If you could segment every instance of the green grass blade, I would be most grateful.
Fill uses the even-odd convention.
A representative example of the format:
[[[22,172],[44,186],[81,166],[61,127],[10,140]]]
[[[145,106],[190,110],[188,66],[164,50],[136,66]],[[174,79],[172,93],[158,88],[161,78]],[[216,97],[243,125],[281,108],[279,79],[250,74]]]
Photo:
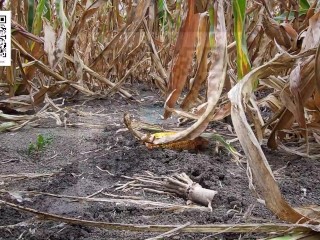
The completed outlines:
[[[158,0],[158,12],[160,13],[165,11],[166,10],[164,5],[166,4],[165,1],[166,0]]]
[[[234,159],[238,160],[241,155],[226,139],[225,141],[225,138],[219,134],[207,133],[202,133],[200,136],[205,138],[208,139],[218,142],[232,155]]]
[[[295,16],[294,12],[290,11],[291,12],[286,11],[281,14],[281,15],[274,17],[274,20],[280,21],[284,21],[288,20],[290,21],[294,19],[295,17]],[[305,15],[308,11],[310,9],[310,5],[307,0],[302,0],[300,1],[299,10],[299,17]]]
[[[310,7],[310,5],[308,1],[306,0],[300,0],[300,9],[306,10],[304,9],[308,10]]]
[[[209,13],[210,30],[209,31],[209,39],[210,47],[213,48],[214,46],[215,41],[214,34],[214,10],[213,6],[210,6],[208,11]]]
[[[59,18],[59,19],[63,25],[63,28],[68,28],[70,24],[69,23],[67,16],[66,16],[64,11],[63,0],[56,0],[55,3],[57,14]]]
[[[45,4],[47,0],[40,0],[37,6],[33,23],[32,32],[34,35],[39,36],[41,32],[42,28],[42,17],[44,13],[45,5]]]
[[[50,22],[51,16],[51,5],[50,0],[46,0],[45,5],[44,13],[44,17],[46,17]]]
[[[41,135],[38,135],[37,142],[37,147],[40,151],[41,150],[43,149],[45,145],[45,141],[43,135],[39,134]]]
[[[230,153],[234,156],[238,156],[240,155],[235,148],[222,137],[222,136],[218,134],[214,134],[212,137],[213,140],[217,141],[225,147],[228,151]]]
[[[28,10],[27,23],[28,31],[31,32],[32,32],[32,28],[34,19],[35,7],[35,0],[28,0]]]
[[[237,52],[237,62],[238,76],[238,80],[241,80],[245,74],[246,75],[249,72],[251,68],[249,59],[248,54],[246,39],[245,32],[245,19],[246,5],[246,1],[244,0],[233,0],[233,4],[234,24],[234,34],[236,42]]]

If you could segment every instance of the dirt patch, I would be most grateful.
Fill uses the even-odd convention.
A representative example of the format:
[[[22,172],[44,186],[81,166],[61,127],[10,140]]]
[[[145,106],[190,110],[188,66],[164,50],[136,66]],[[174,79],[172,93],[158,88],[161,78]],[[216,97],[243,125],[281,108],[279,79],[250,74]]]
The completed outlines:
[[[0,140],[0,175],[27,173],[52,174],[48,176],[20,180],[6,179],[0,184],[0,189],[14,192],[20,190],[45,192],[66,195],[86,197],[102,189],[109,194],[138,196],[154,201],[181,204],[185,204],[184,200],[174,197],[139,191],[123,192],[115,190],[116,184],[128,182],[122,176],[129,176],[150,171],[158,175],[170,175],[176,172],[184,172],[204,187],[217,190],[218,194],[215,199],[212,213],[198,210],[180,212],[164,211],[160,209],[144,209],[140,206],[130,204],[94,203],[74,202],[47,196],[37,196],[18,204],[51,213],[83,219],[116,223],[151,224],[184,224],[188,222],[197,224],[260,222],[277,221],[273,215],[261,204],[256,199],[249,189],[245,168],[245,164],[241,167],[231,160],[230,156],[224,151],[217,153],[211,148],[201,152],[175,151],[163,149],[148,150],[125,129],[122,121],[123,113],[128,112],[135,114],[142,113],[146,121],[153,123],[161,123],[162,103],[156,95],[147,90],[139,97],[144,101],[138,104],[116,97],[106,100],[70,103],[71,107],[80,110],[69,115],[70,122],[83,124],[76,127],[56,127],[54,122],[50,121],[39,122],[39,126],[27,127],[15,133],[2,133]],[[23,213],[5,206],[0,205],[0,226],[12,225],[23,222],[26,224],[9,228],[0,227],[0,239],[39,239],[145,239],[158,234],[151,234],[119,231],[112,231],[75,225],[68,225],[55,222],[45,222],[34,219],[32,215]],[[319,178],[320,162],[288,154],[280,151],[276,152],[264,148],[268,159],[286,199],[294,206],[315,204],[320,205],[320,191]],[[27,150],[30,142],[34,142],[39,134],[50,134],[54,139],[44,150],[37,154],[29,155]],[[180,234],[171,239],[202,239],[210,234]],[[219,234],[220,239],[238,239],[240,234]],[[0,198],[17,203],[9,194],[2,194]],[[242,239],[253,239],[256,235],[241,235]],[[254,205],[252,212],[244,219],[245,213]],[[109,171],[113,176],[100,169]],[[174,118],[169,123],[174,124]]]

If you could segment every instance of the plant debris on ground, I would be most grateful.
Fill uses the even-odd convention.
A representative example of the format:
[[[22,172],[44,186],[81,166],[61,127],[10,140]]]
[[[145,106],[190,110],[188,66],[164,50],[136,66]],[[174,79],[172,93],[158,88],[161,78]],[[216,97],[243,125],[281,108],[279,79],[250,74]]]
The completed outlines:
[[[0,209],[0,238],[9,239],[95,239],[107,238],[153,239],[172,238],[193,239],[223,238],[227,239],[277,237],[297,239],[318,239],[320,230],[319,190],[320,96],[320,2],[315,0],[259,1],[189,0],[185,1],[163,0],[121,0],[21,1],[0,1],[0,10],[11,10],[11,66],[0,67],[0,130],[1,134]]]

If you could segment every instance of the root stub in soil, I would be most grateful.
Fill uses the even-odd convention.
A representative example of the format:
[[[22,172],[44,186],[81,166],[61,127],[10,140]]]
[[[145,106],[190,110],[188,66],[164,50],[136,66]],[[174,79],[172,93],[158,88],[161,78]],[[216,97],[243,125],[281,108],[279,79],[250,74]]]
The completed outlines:
[[[196,203],[208,207],[212,212],[212,202],[217,191],[209,189],[204,188],[199,184],[191,180],[189,176],[184,173],[178,174],[174,174],[173,176],[169,177],[164,176],[160,177],[156,176],[149,172],[145,175],[136,175],[134,178],[126,177],[135,181],[126,183],[116,189],[120,189],[124,190],[128,188],[136,188],[137,183],[140,188],[150,192],[166,194],[170,193],[181,197],[185,199],[190,203]]]

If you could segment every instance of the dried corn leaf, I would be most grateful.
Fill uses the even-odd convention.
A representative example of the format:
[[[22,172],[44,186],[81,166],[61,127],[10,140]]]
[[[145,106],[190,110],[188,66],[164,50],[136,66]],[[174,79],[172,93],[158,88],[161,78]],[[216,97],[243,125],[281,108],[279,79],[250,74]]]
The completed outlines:
[[[50,23],[47,19],[43,18],[44,39],[44,50],[47,54],[48,60],[50,66],[53,67],[54,59],[55,59],[54,52],[56,48],[56,34],[53,28]]]
[[[318,47],[320,40],[320,12],[317,12],[315,15],[310,18],[309,23],[309,27],[307,31],[305,39],[303,41],[302,47],[302,51],[305,51],[309,49]]]
[[[192,57],[194,52],[194,47],[196,39],[196,35],[199,21],[199,14],[195,14],[195,0],[188,0],[188,9],[187,14],[182,24],[175,47],[173,64],[169,78],[167,93],[168,96],[166,101],[169,108],[173,108],[178,99],[185,84],[188,76],[192,61]],[[164,115],[165,119],[171,116],[171,112],[165,110]]]
[[[247,41],[248,49],[251,50],[254,48],[257,48],[257,50],[260,49],[256,46],[258,46],[257,41],[258,43],[260,38],[261,39],[262,26],[263,17],[265,9],[264,7],[261,7],[260,12],[259,10],[258,18],[253,29],[248,35]]]
[[[290,49],[291,47],[291,43],[290,38],[284,28],[280,26],[280,24],[274,20],[269,17],[265,15],[264,14],[263,25],[265,28],[265,32],[270,39],[275,41],[282,46],[283,46],[287,49]]]
[[[211,120],[211,118],[214,113],[216,105],[221,95],[225,80],[226,75],[227,61],[227,41],[225,23],[223,1],[222,0],[215,2],[215,42],[215,48],[212,55],[212,59],[214,63],[211,66],[210,71],[208,77],[208,104],[206,110],[192,126],[174,135],[152,140],[149,141],[155,144],[160,144],[178,141],[183,140],[194,139],[199,136],[206,129],[208,124]],[[169,95],[168,99],[171,99]]]
[[[97,57],[91,62],[90,67],[90,68],[94,68],[104,57],[107,52],[112,50],[116,45],[119,45],[119,40],[123,34],[124,35],[127,31],[130,35],[130,37],[126,39],[126,40],[122,45],[117,53],[116,57],[114,58],[112,63],[111,64],[112,68],[119,56],[123,56],[120,53],[125,49],[130,41],[130,40],[135,34],[139,28],[148,9],[150,5],[151,0],[140,0],[135,10],[133,11],[132,12],[133,16],[133,20],[132,21],[128,19],[126,26],[122,27],[116,35],[107,45]]]
[[[315,74],[316,82],[317,92],[320,93],[320,44],[319,44],[317,49],[316,56],[315,70]]]
[[[241,80],[244,75],[249,71],[250,71],[251,65],[250,67],[250,62],[248,54],[246,37],[245,30],[245,26],[246,0],[239,0],[237,1],[233,1],[234,24],[234,34],[236,42],[237,54],[237,64],[238,76],[238,80]]]
[[[147,24],[146,20],[144,18],[143,23],[144,21],[144,26],[146,34],[148,41],[151,46],[153,53],[153,63],[154,63],[156,68],[158,71],[158,72],[162,78],[163,79],[167,80],[167,73],[163,66],[162,62],[161,61],[157,50],[154,42]],[[166,83],[166,82],[162,82],[162,83],[165,87]]]
[[[78,51],[75,50],[74,53],[73,57],[74,61],[74,65],[76,72],[76,78],[78,81],[78,82],[82,87],[83,85],[83,76],[84,64],[82,60],[79,55]]]
[[[56,70],[55,69],[63,58],[66,49],[67,39],[67,34],[69,25],[70,25],[68,20],[65,14],[64,9],[63,1],[62,0],[58,0],[56,3],[56,6],[59,18],[62,28],[61,32],[59,37],[57,37],[56,45],[56,49],[55,49],[53,54],[54,56],[52,68],[52,70]]]
[[[290,63],[292,64],[293,60],[288,54],[283,53],[262,66],[255,69],[248,73],[229,93],[229,97],[232,105],[231,110],[232,121],[237,135],[247,157],[249,166],[251,169],[253,177],[261,195],[265,202],[267,207],[276,215],[283,220],[294,223],[303,223],[312,220],[309,218],[301,214],[290,206],[283,197],[273,175],[272,171],[262,150],[247,120],[245,113],[245,105],[248,101],[252,91],[252,87],[253,83],[257,78],[264,77],[287,68]]]
[[[93,14],[97,12],[97,10],[107,1],[101,0],[96,0],[84,11],[81,17],[76,23],[71,32],[71,34],[67,44],[67,53],[69,56],[72,52],[73,48],[78,36],[81,31],[81,28],[84,28],[86,22]]]
[[[4,114],[0,109],[0,120],[7,121],[25,121],[33,119],[35,117],[28,115],[14,115]]]
[[[314,91],[315,87],[315,78],[314,67],[315,61],[313,55],[305,60],[302,64],[303,65],[300,72],[301,76],[303,80],[299,90],[300,92],[298,98],[300,99],[297,101],[301,101],[304,108],[305,103],[312,95]],[[284,129],[287,129],[291,127],[295,120],[294,115],[298,118],[301,118],[301,112],[300,116],[295,112],[297,108],[292,104],[288,104],[287,108],[282,114],[268,139],[268,146],[274,149],[278,147],[277,141],[278,136],[280,139],[284,138],[284,134],[278,134],[278,132]],[[286,103],[290,103],[289,98],[287,98]]]
[[[207,77],[208,73],[207,74],[208,68],[208,54],[210,50],[209,39],[209,34],[208,36],[209,28],[209,20],[207,14],[203,12],[200,16],[198,31],[198,41],[196,50],[197,62],[197,70],[190,90],[182,102],[181,107],[184,110],[188,110],[196,100],[198,96],[200,89],[202,85],[205,81]]]
[[[301,128],[302,128],[304,133],[304,137],[307,138],[306,121],[304,113],[304,108],[301,93],[301,85],[302,85],[301,81],[301,77],[300,72],[301,74],[301,68],[299,63],[296,68],[293,69],[290,75],[290,90],[293,96],[294,102],[294,107],[293,112],[292,112]]]
[[[14,122],[2,122],[4,123],[0,123],[0,133],[6,131],[8,131],[18,125]]]

